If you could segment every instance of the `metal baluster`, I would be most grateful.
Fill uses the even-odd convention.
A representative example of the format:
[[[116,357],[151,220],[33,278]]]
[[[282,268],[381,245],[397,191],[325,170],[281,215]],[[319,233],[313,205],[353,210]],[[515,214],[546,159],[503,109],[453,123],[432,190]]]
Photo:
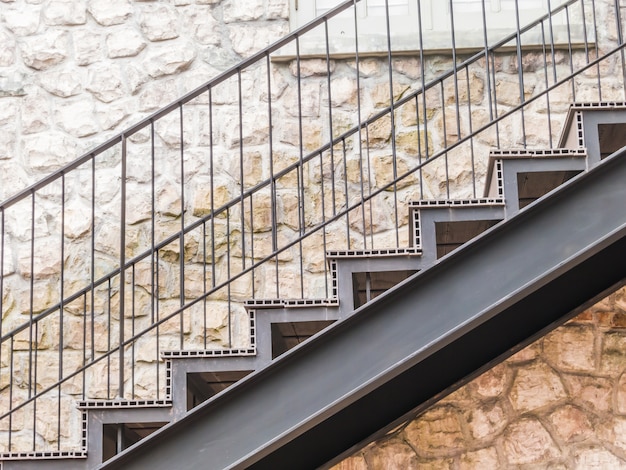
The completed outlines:
[[[518,77],[520,92],[520,103],[522,106],[525,102],[525,93],[523,69],[523,63],[521,39],[521,35],[520,28],[521,30],[519,11],[519,0],[515,0],[515,11],[517,32],[516,37],[516,49],[517,57]],[[523,105],[520,109],[523,143],[523,148],[527,148],[525,125],[525,119],[524,108]]]
[[[124,398],[124,380],[125,376],[124,365],[124,348],[123,346],[125,334],[124,330],[125,310],[126,256],[125,252],[126,248],[126,219],[127,165],[127,143],[126,136],[122,135],[122,142],[121,167],[121,195],[120,242],[120,281],[119,294],[120,300],[119,323],[119,352],[118,378],[119,382],[118,387],[118,398]]]
[[[386,16],[385,14],[387,39],[387,53],[388,71],[390,106],[391,144],[392,148],[393,176],[394,181],[393,190],[394,218],[396,230],[396,248],[400,245],[398,228],[399,224],[397,188],[396,180],[398,175],[397,166],[396,128],[395,117],[395,102],[393,86],[393,70],[392,55],[391,32],[389,6],[388,0],[385,0]]]

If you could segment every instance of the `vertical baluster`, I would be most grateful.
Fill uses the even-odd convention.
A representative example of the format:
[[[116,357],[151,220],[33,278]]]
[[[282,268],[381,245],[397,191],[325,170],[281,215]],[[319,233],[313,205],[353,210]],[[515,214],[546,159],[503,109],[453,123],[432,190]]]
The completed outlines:
[[[180,297],[179,306],[182,308],[185,304],[185,247],[184,243],[185,231],[185,197],[184,150],[184,123],[183,106],[179,103],[179,115],[180,151],[180,189],[181,193],[180,202],[180,222],[181,222],[179,238],[179,281]],[[180,349],[184,350],[184,316],[182,312],[179,315],[179,339]]]
[[[395,104],[393,84],[393,70],[392,55],[391,32],[389,5],[389,1],[385,0],[385,13],[387,44],[387,52],[388,71],[390,108],[391,143],[392,149],[393,181],[394,179],[393,190],[394,220],[396,229],[395,237],[396,247],[399,247],[399,233],[398,229],[399,223],[397,188],[397,179],[398,175],[397,166],[396,126],[395,117]]]

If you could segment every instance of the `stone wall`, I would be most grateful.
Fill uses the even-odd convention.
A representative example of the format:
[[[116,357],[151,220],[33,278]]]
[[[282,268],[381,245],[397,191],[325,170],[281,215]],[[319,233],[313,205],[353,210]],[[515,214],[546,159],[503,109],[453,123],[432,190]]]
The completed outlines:
[[[288,32],[288,0],[0,0],[0,202],[55,170]],[[270,161],[276,171],[298,161],[301,145],[306,153],[390,104],[389,74],[393,73],[395,100],[419,88],[422,68],[427,81],[450,69],[450,56],[430,56],[423,65],[414,57],[361,59],[358,71],[361,90],[357,90],[355,60],[302,60],[299,73],[295,61],[271,63],[269,94],[263,65],[242,72],[243,93],[248,104],[240,124],[236,103],[237,83],[233,79],[213,91],[215,130],[210,136],[206,128],[209,115],[206,96],[189,105],[184,136],[185,174],[181,176],[178,116],[162,119],[155,127],[159,185],[156,209],[152,212],[146,155],[151,153],[147,130],[128,138],[129,171],[126,256],[131,257],[148,249],[154,220],[159,241],[180,230],[182,218],[188,224],[210,213],[212,197],[218,207],[269,175]],[[153,377],[143,372],[158,362],[159,350],[178,348],[182,339],[188,348],[215,347],[248,347],[249,329],[241,301],[253,297],[322,297],[328,294],[324,249],[388,248],[408,245],[408,202],[417,198],[472,197],[471,180],[484,178],[490,148],[494,147],[495,135],[491,130],[428,166],[419,179],[415,174],[396,185],[397,199],[384,190],[363,211],[358,210],[328,228],[324,246],[319,232],[212,297],[205,311],[186,311],[183,323],[165,324],[157,341],[144,340],[132,360],[137,364],[135,398],[154,398]],[[59,222],[59,194],[39,198],[37,221],[28,220],[28,204],[6,213],[7,237],[5,241],[2,302],[3,333],[59,301],[59,270],[63,267],[66,293],[86,287],[94,269],[99,277],[115,270],[120,257],[119,205],[120,155],[104,155],[101,171],[95,179],[97,216],[90,212],[91,185],[89,171],[66,177],[65,227]],[[487,123],[488,77],[477,63],[455,101],[455,87],[449,82],[427,94],[425,111],[410,101],[396,112],[395,158],[391,153],[391,119],[381,119],[367,129],[368,143],[358,135],[337,146],[334,163],[313,161],[299,174],[293,170],[276,181],[278,240],[286,244],[299,235],[300,178],[305,184],[306,227],[311,227],[360,198],[363,191],[381,190],[394,178],[394,159],[400,174],[433,151],[468,135],[468,115],[476,127]],[[158,256],[158,299],[161,316],[179,308],[182,299],[195,299],[205,291],[204,281],[222,283],[234,268],[259,260],[272,251],[269,213],[272,195],[265,192],[254,199],[255,213],[243,221],[248,207],[234,206],[231,220],[216,219],[211,240],[199,230],[161,250]],[[38,351],[40,389],[57,382],[59,318],[46,322],[32,340],[26,333],[16,341],[19,386],[13,393],[14,401],[28,395],[26,364],[30,344]],[[535,103],[525,128],[529,147],[544,147],[549,143],[547,120],[555,139],[572,96],[571,87],[563,86],[552,93],[550,116],[542,103]],[[97,355],[108,351],[107,339],[117,334],[120,319],[106,313],[120,306],[119,285],[101,289],[95,301],[94,333],[86,338]],[[138,264],[124,302],[138,307],[124,320],[127,332],[149,326],[153,265]],[[82,365],[83,304],[65,304],[64,366],[70,371]],[[514,107],[519,99],[518,63],[506,53],[494,59],[498,109]],[[523,57],[525,95],[530,96],[544,87],[543,56],[530,52]],[[107,371],[102,364],[88,375],[89,397],[108,398],[107,379],[115,386],[115,359]],[[518,116],[500,123],[500,146],[520,148],[524,143]],[[77,414],[72,400],[81,394],[79,383],[70,383],[63,391],[64,415]],[[54,449],[58,438],[44,415],[38,424],[38,439]],[[593,99],[595,79],[591,72],[579,81],[579,99]],[[615,63],[603,64],[603,73],[616,83],[615,94],[604,93],[605,101],[620,96]],[[265,114],[270,96],[275,114],[272,155],[267,146],[269,123]],[[30,438],[28,413],[11,423],[13,430]],[[557,69],[567,71],[574,60],[559,50],[554,57]],[[31,221],[38,235],[35,262],[31,268]],[[3,377],[9,377],[8,347],[0,358]],[[7,381],[0,383],[0,403],[7,403],[9,392]],[[76,444],[80,426],[75,425],[64,441]],[[180,292],[180,259],[187,274],[184,292]],[[242,232],[248,228],[247,243],[255,242],[254,254],[245,247]],[[92,239],[96,250],[94,268],[89,265]],[[298,123],[298,94],[302,96],[302,122]],[[240,156],[240,125],[247,152]],[[213,254],[202,250],[202,245],[218,247]],[[183,208],[180,179],[186,182]],[[60,244],[65,246],[65,259],[58,258]],[[303,78],[300,91],[295,83],[298,72]],[[32,304],[28,298],[31,287],[37,291]],[[218,156],[206,165],[211,150]]]
[[[626,469],[626,288],[622,288],[547,335],[478,377],[416,416],[335,466],[332,470],[428,469],[449,470],[508,469]]]
[[[118,132],[205,82],[219,72],[284,35],[288,30],[288,0],[179,0],[157,1],[105,0],[0,0],[0,201],[41,178]]]

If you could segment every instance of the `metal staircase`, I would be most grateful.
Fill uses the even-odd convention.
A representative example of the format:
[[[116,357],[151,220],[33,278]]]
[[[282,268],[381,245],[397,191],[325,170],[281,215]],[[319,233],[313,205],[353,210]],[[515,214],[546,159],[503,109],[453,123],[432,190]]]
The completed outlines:
[[[606,38],[591,20],[578,41],[569,40],[570,68],[556,67],[555,45],[548,32],[554,19],[595,10],[596,2],[570,1],[512,35],[461,60],[455,56],[450,70],[428,81],[421,67],[421,84],[399,99],[393,94],[392,50],[388,57],[390,104],[364,120],[365,104],[357,99],[357,123],[344,132],[335,134],[329,47],[325,59],[328,107],[326,143],[307,154],[302,129],[313,124],[302,110],[307,86],[320,86],[319,77],[301,74],[306,57],[295,56],[293,86],[297,91],[298,157],[280,163],[274,158],[280,151],[273,129],[281,97],[272,75],[272,55],[313,29],[320,28],[356,3],[349,1],[145,120],[50,177],[0,205],[2,236],[0,243],[0,318],[15,308],[11,288],[27,285],[26,321],[14,315],[0,324],[2,372],[10,375],[0,419],[7,436],[1,468],[312,468],[322,465],[415,408],[422,407],[571,316],[579,306],[621,283],[626,273],[625,145],[626,84],[602,86],[602,71],[609,67],[624,71],[622,34]],[[52,307],[38,308],[36,292],[50,283],[36,255],[52,237],[39,235],[52,202],[60,205],[59,270]],[[522,62],[525,31],[543,31],[544,88],[526,98]],[[503,106],[498,102],[496,59],[511,53],[518,62],[519,103]],[[219,92],[234,99],[239,138],[231,149],[218,142]],[[485,75],[486,124],[473,118],[469,76],[478,70]],[[87,239],[82,242],[67,229],[68,208],[83,198],[88,204]],[[189,160],[200,153],[211,169],[198,177],[208,188],[208,208],[200,209],[188,202],[203,189],[194,185]],[[268,109],[269,132],[263,144],[248,144],[258,132],[243,116],[262,105]],[[572,105],[561,115],[550,107],[565,89],[573,102],[597,81],[592,102]],[[265,96],[251,103],[243,86],[248,74],[257,78],[267,73]],[[262,147],[271,175],[249,176],[250,153]],[[135,182],[143,178],[152,186],[145,214],[137,214]],[[175,209],[160,207],[161,182],[180,191],[180,205]],[[222,202],[220,169],[239,178],[238,191]],[[108,247],[100,221],[117,216],[117,246]],[[25,246],[30,275],[16,276],[14,245]],[[100,174],[119,176],[121,187],[102,201]],[[71,274],[68,252],[89,253],[80,275]],[[432,146],[427,136],[438,118],[444,122],[442,143]],[[186,135],[187,125],[208,125],[203,144]],[[23,241],[11,224],[25,208],[28,215]],[[542,136],[525,133],[526,124],[547,121]],[[75,399],[79,415],[63,416],[67,399]],[[57,333],[53,366],[44,342]],[[81,366],[68,369],[66,356],[79,351]],[[385,122],[391,125],[387,141],[374,135]],[[171,179],[168,158],[177,155],[178,173]],[[33,441],[23,449],[13,443],[31,432]],[[454,168],[470,168],[469,188]],[[232,165],[217,157],[217,151],[236,156]],[[57,436],[42,444],[43,426]],[[140,246],[129,247],[128,240],[139,231]],[[145,154],[151,156],[148,170],[138,163]],[[54,379],[44,380],[44,367],[52,367]],[[348,168],[356,164],[360,178],[355,181]],[[618,3],[614,3],[617,29],[621,31]],[[558,143],[554,134],[557,124],[563,126]],[[358,45],[355,78],[360,80]],[[75,195],[77,183],[87,192]],[[222,314],[216,328],[209,324]],[[429,60],[420,49],[421,63]]]

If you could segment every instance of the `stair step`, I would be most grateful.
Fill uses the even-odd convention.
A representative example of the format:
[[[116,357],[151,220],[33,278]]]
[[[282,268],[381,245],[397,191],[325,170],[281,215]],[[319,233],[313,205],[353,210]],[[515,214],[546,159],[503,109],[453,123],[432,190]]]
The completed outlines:
[[[626,145],[626,102],[598,102],[594,103],[575,103],[570,106],[557,145],[562,148],[586,148],[588,152],[588,166],[593,167],[602,159]]]
[[[88,459],[88,467],[92,468],[113,457],[118,453],[135,444],[172,421],[175,415],[172,402],[168,400],[91,400],[80,403],[87,411],[87,439],[89,452]]]
[[[495,206],[504,204],[504,200],[502,198],[494,197],[484,197],[486,198],[461,199],[424,200],[414,201],[409,202],[409,209],[420,209],[458,207]]]
[[[165,359],[176,359],[198,357],[237,357],[256,356],[256,348],[241,348],[239,349],[222,349],[200,350],[179,350],[163,351],[160,356]]]
[[[401,248],[377,249],[353,250],[332,250],[327,252],[327,258],[331,259],[364,258],[368,258],[400,256],[420,256],[422,253],[421,249],[414,247],[405,247]]]
[[[77,406],[80,409],[88,410],[103,409],[123,409],[146,408],[170,407],[172,403],[168,398],[163,400],[94,400],[80,401]]]
[[[339,305],[339,300],[335,298],[322,298],[318,299],[252,299],[246,300],[244,304],[247,309],[260,309],[296,308],[311,307],[335,307]]]
[[[42,460],[80,459],[87,459],[87,451],[43,451],[41,452],[14,452],[0,453],[0,461],[11,460],[29,460],[33,459]]]
[[[541,149],[531,150],[527,149],[509,150],[491,150],[489,158],[485,187],[484,192],[484,197],[497,198],[505,198],[502,168],[503,160],[542,160],[555,159],[563,161],[566,159],[579,159],[584,160],[586,157],[586,149],[581,148],[575,149]]]
[[[411,226],[415,230],[414,241],[415,245],[423,250],[422,256],[424,268],[436,260],[452,251],[497,223],[504,219],[505,205],[504,200],[497,198],[483,198],[458,201],[454,200],[425,201],[411,202]]]

